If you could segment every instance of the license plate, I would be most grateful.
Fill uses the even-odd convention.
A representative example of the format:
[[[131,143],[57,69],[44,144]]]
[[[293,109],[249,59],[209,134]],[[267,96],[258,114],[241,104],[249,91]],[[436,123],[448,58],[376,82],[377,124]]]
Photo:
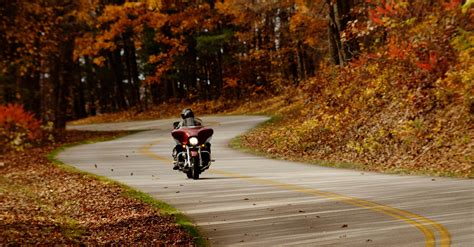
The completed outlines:
[[[194,156],[198,156],[198,151],[191,151],[191,156],[196,157]]]

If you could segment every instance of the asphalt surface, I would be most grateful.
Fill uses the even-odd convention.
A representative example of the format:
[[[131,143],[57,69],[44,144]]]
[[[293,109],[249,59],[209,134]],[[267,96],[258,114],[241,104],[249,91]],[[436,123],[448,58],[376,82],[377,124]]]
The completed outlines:
[[[185,174],[172,170],[171,153],[174,143],[170,135],[173,120],[140,121],[134,122],[75,126],[70,128],[88,130],[149,130],[111,141],[68,148],[57,157],[64,162],[86,171],[111,178],[136,188],[172,205],[190,217],[199,227],[213,246],[241,245],[246,246],[442,246],[474,246],[474,180],[378,174],[351,170],[328,168],[301,163],[274,160],[243,153],[229,148],[228,141],[268,118],[256,116],[209,116],[202,119],[216,131],[212,143],[213,158],[217,161],[197,180],[187,179]]]

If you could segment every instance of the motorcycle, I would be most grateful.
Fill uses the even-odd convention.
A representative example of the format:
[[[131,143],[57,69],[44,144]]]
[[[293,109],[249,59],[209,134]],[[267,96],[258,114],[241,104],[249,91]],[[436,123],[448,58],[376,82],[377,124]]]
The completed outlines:
[[[215,161],[211,159],[210,144],[214,130],[210,128],[204,127],[203,128],[202,123],[198,126],[189,126],[178,128],[179,122],[174,122],[174,130],[172,130],[171,134],[177,144],[173,152],[174,163],[180,171],[185,172],[188,178],[199,179],[200,174],[209,168],[212,162]]]

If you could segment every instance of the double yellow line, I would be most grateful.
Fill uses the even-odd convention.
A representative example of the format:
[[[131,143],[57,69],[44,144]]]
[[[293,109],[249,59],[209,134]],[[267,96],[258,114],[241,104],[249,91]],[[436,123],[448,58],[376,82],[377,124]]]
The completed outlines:
[[[356,198],[346,196],[330,192],[327,192],[296,185],[284,183],[268,179],[258,178],[214,169],[209,172],[230,177],[238,178],[262,185],[267,185],[301,193],[324,197],[333,200],[346,203],[390,216],[394,218],[402,220],[409,224],[414,226],[422,232],[425,238],[425,247],[436,247],[436,238],[432,227],[440,233],[440,247],[448,247],[451,243],[451,238],[449,232],[445,227],[438,223],[425,217],[402,210],[388,206]]]
[[[254,177],[244,175],[215,169],[211,169],[209,173],[245,180],[253,183],[265,185],[305,194],[322,197],[374,211],[403,221],[415,227],[421,231],[425,239],[425,247],[436,247],[436,237],[435,232],[439,232],[439,239],[440,247],[449,247],[451,244],[451,237],[449,231],[442,225],[425,217],[399,209],[373,202],[346,196],[335,193],[322,191],[292,184],[283,183],[273,180]],[[145,145],[138,150],[143,154],[154,159],[166,162],[171,162],[171,159],[160,156],[150,150],[151,147],[159,143],[159,140]]]

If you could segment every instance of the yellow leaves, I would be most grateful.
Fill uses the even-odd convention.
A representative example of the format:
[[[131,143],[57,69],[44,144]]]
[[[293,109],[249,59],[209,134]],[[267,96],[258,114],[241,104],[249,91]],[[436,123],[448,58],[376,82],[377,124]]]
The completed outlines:
[[[226,13],[231,13],[231,11],[235,8],[232,8],[230,1],[226,0],[228,1],[217,1],[215,7],[219,12]]]
[[[145,3],[148,9],[148,10],[152,11],[159,10],[162,8],[162,0],[145,0]]]
[[[402,121],[398,127],[392,131],[395,136],[401,140],[407,145],[410,145],[418,139],[423,139],[427,130],[425,126],[424,120],[420,118],[419,118],[412,120],[408,120]]]
[[[346,145],[346,146],[349,150],[353,150],[357,152],[358,154],[362,154],[364,151],[364,147],[362,145],[355,141],[349,141]]]
[[[350,113],[350,111],[349,107],[346,107],[344,110],[344,114],[347,115],[351,114]]]
[[[249,53],[249,57],[252,59],[259,60],[266,58],[268,54],[268,52],[264,50],[253,50]]]
[[[142,2],[125,2],[123,5],[123,7],[130,9],[139,8],[143,6],[145,4]]]
[[[299,12],[300,12],[304,14],[308,13],[310,10],[311,9],[307,6],[308,2],[309,1],[303,0],[294,0],[294,4],[295,4],[298,11]]]
[[[366,97],[372,97],[375,93],[375,89],[373,88],[367,88],[364,93]]]
[[[103,56],[99,56],[101,57],[97,57],[93,59],[93,63],[99,66],[103,66],[104,65],[105,59]]]
[[[447,98],[452,100],[453,97],[461,98],[464,102],[467,110],[474,106],[474,56],[471,55],[474,53],[474,32],[470,31],[465,31],[459,28],[458,31],[458,35],[451,40],[451,45],[457,50],[459,61],[456,65],[451,67],[444,77],[437,80],[436,85],[442,89],[438,91],[436,95],[438,99],[448,102]]]
[[[316,128],[320,127],[320,121],[317,119],[309,119],[302,123],[299,129],[302,133],[306,133],[311,131]]]
[[[466,60],[473,56],[469,56],[474,50],[474,31],[467,30],[463,30],[459,28],[458,30],[458,34],[451,40],[451,45],[455,48],[460,52],[463,59],[464,60]]]
[[[474,5],[474,0],[467,0],[463,6],[462,7],[462,11],[463,13],[467,13],[469,10],[470,8],[471,10],[473,3]]]

